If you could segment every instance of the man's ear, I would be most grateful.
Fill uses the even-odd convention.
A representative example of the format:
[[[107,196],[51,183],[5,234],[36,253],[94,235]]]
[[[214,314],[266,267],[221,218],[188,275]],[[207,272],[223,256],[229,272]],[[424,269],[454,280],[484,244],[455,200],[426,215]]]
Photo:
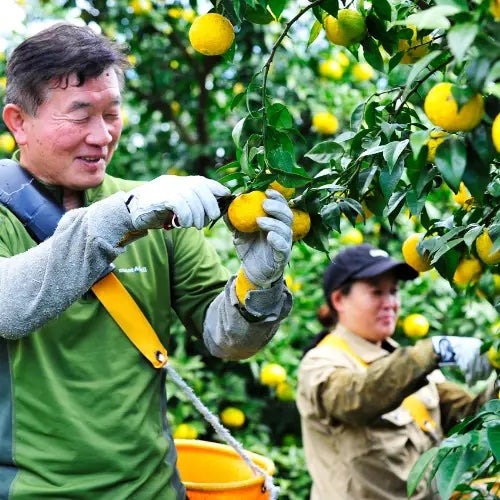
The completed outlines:
[[[26,144],[26,129],[25,131],[26,122],[25,118],[26,114],[19,106],[15,104],[9,103],[4,107],[3,114],[3,119],[6,125],[14,137],[16,142],[19,146]]]

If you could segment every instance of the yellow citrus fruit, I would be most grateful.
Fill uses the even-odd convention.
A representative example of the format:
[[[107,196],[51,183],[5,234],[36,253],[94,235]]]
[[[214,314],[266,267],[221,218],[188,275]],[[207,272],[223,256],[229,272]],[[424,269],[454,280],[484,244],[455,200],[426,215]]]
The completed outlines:
[[[227,407],[221,412],[220,417],[223,424],[230,427],[237,428],[241,427],[245,422],[245,414],[239,408],[231,407]]]
[[[281,382],[277,384],[276,389],[276,395],[279,400],[284,401],[293,401],[295,398],[295,393],[293,388],[289,383],[285,382]]]
[[[374,75],[374,70],[369,64],[365,62],[361,62],[354,65],[352,69],[352,73],[354,77],[357,81],[363,81],[370,80]]]
[[[398,43],[398,51],[404,51],[405,53],[401,60],[401,64],[413,64],[429,52],[427,41],[428,43],[431,39],[431,36],[419,37],[415,26],[408,26],[413,32],[412,38],[410,40],[406,39],[400,39]]]
[[[427,319],[423,314],[411,314],[404,319],[403,324],[403,330],[405,335],[410,338],[421,338],[428,334],[429,328],[429,323]]]
[[[352,228],[340,235],[340,243],[347,245],[355,245],[363,243],[363,234],[358,228]]]
[[[340,63],[337,61],[332,59],[328,59],[328,60],[321,62],[319,66],[319,71],[320,75],[328,78],[335,79],[339,79],[343,76],[344,70]]]
[[[236,95],[241,93],[245,91],[245,86],[240,82],[236,82],[233,87],[233,93]]]
[[[374,214],[367,206],[365,201],[362,201],[362,205],[364,216],[364,217],[360,214],[357,215],[356,220],[357,223],[362,222],[371,218]]]
[[[174,115],[178,115],[180,111],[181,107],[179,102],[174,100],[174,101],[171,102],[170,107]]]
[[[294,280],[292,276],[290,275],[286,275],[285,278],[285,282],[287,287],[292,293],[296,293],[302,289],[302,283],[299,281]]]
[[[460,205],[466,210],[469,211],[471,210],[475,200],[470,194],[467,188],[462,181],[459,186],[459,191],[455,194],[453,196],[454,201]]]
[[[259,230],[257,223],[257,218],[266,216],[267,215],[262,206],[263,201],[266,199],[266,195],[261,191],[251,191],[251,192],[239,195],[233,200],[229,206],[227,214],[229,220],[235,229],[242,232],[255,232]]]
[[[500,275],[498,274],[493,274],[494,290],[495,295],[498,295],[500,292]]]
[[[458,111],[458,105],[451,92],[452,84],[448,82],[444,82],[436,85],[430,90],[425,99],[424,104],[424,111],[431,122],[435,125],[447,131],[469,131],[478,125],[482,118],[484,113],[484,103],[483,98],[480,94],[476,94],[464,105]]]
[[[131,8],[133,13],[136,14],[142,14],[150,12],[152,9],[152,4],[150,0],[131,0],[129,3],[130,8]]]
[[[173,437],[176,439],[195,439],[199,436],[196,428],[189,424],[183,423],[177,426],[173,432]]]
[[[260,375],[260,380],[263,385],[271,386],[275,386],[282,382],[286,381],[287,374],[285,368],[279,364],[275,363],[265,365],[261,370]]]
[[[16,146],[16,143],[13,137],[10,133],[6,132],[0,134],[0,151],[5,151],[3,152],[9,153],[13,152]]]
[[[272,181],[268,187],[278,192],[283,195],[285,199],[290,200],[293,196],[295,192],[295,188],[289,188],[285,187],[278,182],[276,181]]]
[[[492,138],[494,146],[498,153],[499,151],[500,153],[500,112],[495,118],[492,125]]]
[[[493,245],[492,241],[487,230],[485,230],[476,240],[476,250],[479,257],[483,263],[490,265],[497,265],[500,261],[500,251],[491,252]]]
[[[350,64],[350,60],[347,55],[343,52],[339,52],[335,57],[336,61],[344,68],[347,68]]]
[[[458,286],[463,287],[476,282],[480,277],[482,273],[482,267],[480,261],[473,257],[465,258],[460,261],[454,273],[453,280]]]
[[[317,131],[318,133],[326,135],[331,135],[335,133],[338,129],[339,125],[338,119],[332,114],[328,112],[321,112],[314,115],[312,121],[313,126]]]
[[[0,76],[0,90],[5,90],[7,82],[5,76]]]
[[[431,131],[425,143],[428,146],[427,161],[431,163],[434,161],[437,148],[444,140],[448,134],[443,131]]]
[[[296,209],[292,209],[293,217],[292,225],[291,230],[292,228],[293,241],[297,241],[303,239],[308,233],[310,231],[311,223],[310,217],[308,213],[304,211]]]
[[[361,13],[355,10],[349,9],[342,9],[338,11],[337,18],[330,15],[326,17],[324,26],[327,37],[332,43],[343,46],[349,46],[362,40],[366,31],[365,19]]]
[[[493,346],[492,345],[488,351],[488,359],[490,363],[494,368],[499,369],[500,369],[500,351],[499,351]]]
[[[251,290],[256,290],[257,286],[250,282],[244,272],[243,268],[240,268],[235,281],[235,289],[238,299],[241,304],[245,304],[245,300],[247,293]]]
[[[234,30],[230,21],[222,15],[215,13],[208,13],[196,18],[189,29],[189,39],[192,46],[196,51],[208,56],[220,55],[226,52],[231,46],[234,40]]]
[[[500,0],[490,0],[490,5],[489,9],[491,13],[496,20],[500,20]]]
[[[423,272],[428,271],[432,267],[430,263],[430,257],[427,251],[422,255],[418,252],[417,246],[421,240],[423,234],[419,233],[415,233],[406,238],[406,239],[403,243],[402,248],[402,252],[405,262],[419,272]]]

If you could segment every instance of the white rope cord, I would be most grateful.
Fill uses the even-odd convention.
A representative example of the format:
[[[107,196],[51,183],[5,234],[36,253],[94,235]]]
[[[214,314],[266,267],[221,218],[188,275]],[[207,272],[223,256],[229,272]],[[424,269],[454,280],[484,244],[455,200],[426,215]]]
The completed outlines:
[[[252,470],[256,474],[261,474],[264,478],[264,487],[270,492],[270,500],[277,500],[279,493],[279,487],[275,486],[273,480],[272,476],[267,473],[253,462],[246,453],[243,447],[220,422],[217,416],[212,413],[203,403],[172,366],[168,363],[163,367],[168,373],[174,383],[186,394],[189,399],[207,421],[214,429],[221,439],[231,445],[238,454]]]

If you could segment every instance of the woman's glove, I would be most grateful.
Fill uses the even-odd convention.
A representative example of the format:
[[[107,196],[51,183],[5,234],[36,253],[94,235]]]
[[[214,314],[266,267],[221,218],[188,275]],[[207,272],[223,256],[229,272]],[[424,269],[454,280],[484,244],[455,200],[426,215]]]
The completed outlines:
[[[250,233],[241,232],[234,229],[226,218],[226,222],[234,234],[234,244],[245,274],[250,282],[260,288],[268,288],[282,276],[290,257],[292,244],[292,232],[291,227],[293,219],[293,215],[285,198],[275,190],[269,189],[265,192],[267,197],[262,206],[268,217],[257,217],[257,223],[261,231]]]
[[[171,212],[176,215],[178,227],[189,227],[193,226],[200,229],[220,216],[220,209],[217,202],[217,197],[222,197],[230,195],[229,189],[216,181],[200,176],[186,176],[162,175],[130,191],[127,205],[134,227],[139,230],[162,228]]]
[[[441,356],[440,366],[447,365],[456,365],[461,369],[465,376],[467,383],[472,384],[477,381],[487,379],[493,368],[489,362],[486,355],[480,355],[480,349],[483,342],[479,339],[471,337],[447,336],[433,336],[431,339],[434,351]]]

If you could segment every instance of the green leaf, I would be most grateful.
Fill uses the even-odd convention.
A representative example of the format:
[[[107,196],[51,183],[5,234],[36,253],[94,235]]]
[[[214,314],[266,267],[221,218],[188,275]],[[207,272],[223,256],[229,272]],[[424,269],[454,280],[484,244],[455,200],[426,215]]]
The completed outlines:
[[[373,8],[378,17],[387,21],[391,21],[392,17],[392,11],[391,4],[386,0],[377,0],[373,2]]]
[[[441,51],[432,51],[424,56],[424,57],[412,65],[412,69],[411,69],[406,81],[405,88],[402,97],[403,101],[407,97],[409,93],[412,89],[412,85],[419,76],[421,71],[425,69],[427,65],[437,57],[441,55]]]
[[[394,221],[399,214],[404,204],[406,193],[405,191],[397,191],[392,194],[389,199],[387,206],[387,215],[391,226],[394,222]]]
[[[439,273],[448,280],[451,281],[453,278],[454,273],[461,257],[461,252],[454,249],[448,249],[444,255],[438,260],[434,264]]]
[[[493,68],[491,59],[487,57],[476,57],[469,60],[466,68],[467,82],[468,87],[475,93],[481,93],[487,78],[491,81],[500,78],[500,70],[496,78],[494,75],[488,75],[491,69]],[[500,63],[497,67],[500,69]]]
[[[447,30],[450,26],[450,22],[446,17],[451,16],[461,11],[459,7],[451,5],[440,5],[432,7],[411,15],[406,18],[405,25],[409,26],[411,25],[415,26],[417,30],[426,29],[442,29]]]
[[[399,160],[401,155],[405,149],[409,142],[409,139],[406,139],[402,141],[396,141],[388,143],[385,147],[383,152],[383,156],[387,163],[388,168],[390,173],[391,172]]]
[[[275,103],[268,109],[267,113],[268,119],[270,124],[277,129],[287,129],[291,128],[293,124],[293,120],[291,115],[287,108],[283,104]]]
[[[309,232],[306,236],[302,241],[311,247],[317,250],[327,253],[329,245],[328,236],[330,230],[324,226],[320,217],[315,214],[310,214],[311,218],[311,228]]]
[[[386,148],[387,145],[383,144],[385,145],[380,145],[372,147],[364,151],[359,156],[359,158],[361,158],[374,155],[383,152]]]
[[[424,130],[420,131],[410,133],[410,145],[413,153],[413,157],[415,160],[418,156],[421,150],[425,144],[429,136],[429,132]]]
[[[270,168],[287,172],[292,172],[293,168],[295,162],[294,157],[290,152],[282,149],[274,149],[267,152],[267,160],[269,163]]]
[[[460,183],[466,167],[467,157],[465,146],[461,138],[452,138],[442,143],[436,151],[435,164],[442,175],[447,184],[456,192],[458,191]]]
[[[331,15],[335,17],[337,16],[339,8],[338,1],[339,0],[324,0],[320,5],[323,9]]]
[[[487,434],[488,442],[491,448],[493,454],[498,463],[500,460],[500,425],[496,425],[487,427]]]
[[[232,134],[232,138],[234,142],[237,147],[240,147],[240,140],[243,128],[247,117],[245,117],[239,121],[235,126],[233,129]]]
[[[307,48],[308,47],[314,42],[321,32],[323,28],[322,24],[317,20],[315,20],[311,29],[309,37],[307,44]]]
[[[468,247],[469,248],[471,248],[477,237],[481,234],[483,230],[483,226],[481,225],[471,225],[473,226],[469,229],[467,231],[464,235],[464,241]]]
[[[317,144],[308,152],[304,156],[318,163],[324,164],[328,164],[333,160],[339,159],[344,153],[344,148],[336,142],[332,141],[325,141]]]
[[[278,19],[282,13],[287,2],[287,0],[269,0],[269,6],[276,19]]]
[[[399,181],[404,170],[404,163],[401,161],[399,161],[392,170],[385,168],[381,169],[380,174],[379,181],[381,189],[386,199],[388,199],[394,191]]]
[[[467,159],[465,171],[463,175],[463,180],[470,192],[477,202],[481,203],[483,199],[489,182],[490,170],[490,163],[485,163],[473,152],[475,151],[469,149],[467,152]],[[439,153],[441,146],[437,150]]]
[[[412,468],[409,475],[407,483],[407,495],[409,499],[416,490],[417,487],[423,478],[430,464],[436,456],[439,450],[437,447],[433,447],[422,454]]]
[[[337,231],[340,232],[340,219],[341,215],[340,208],[337,202],[334,202],[322,207],[320,213],[322,219],[324,224],[328,227]]]
[[[475,23],[463,23],[454,25],[448,32],[447,37],[448,43],[450,50],[458,62],[462,62],[463,58],[475,39],[479,29],[479,26]]]
[[[382,57],[378,46],[373,38],[369,37],[365,37],[361,43],[363,47],[363,52],[365,60],[372,66],[379,71],[384,72],[384,65]]]
[[[358,104],[351,114],[350,122],[350,126],[351,130],[355,130],[355,131],[359,130],[360,127],[363,121],[365,104],[363,101],[362,103]]]
[[[271,23],[274,19],[273,15],[266,9],[260,6],[252,7],[247,6],[246,11],[245,9],[244,17],[251,22],[255,24],[265,25]]]

